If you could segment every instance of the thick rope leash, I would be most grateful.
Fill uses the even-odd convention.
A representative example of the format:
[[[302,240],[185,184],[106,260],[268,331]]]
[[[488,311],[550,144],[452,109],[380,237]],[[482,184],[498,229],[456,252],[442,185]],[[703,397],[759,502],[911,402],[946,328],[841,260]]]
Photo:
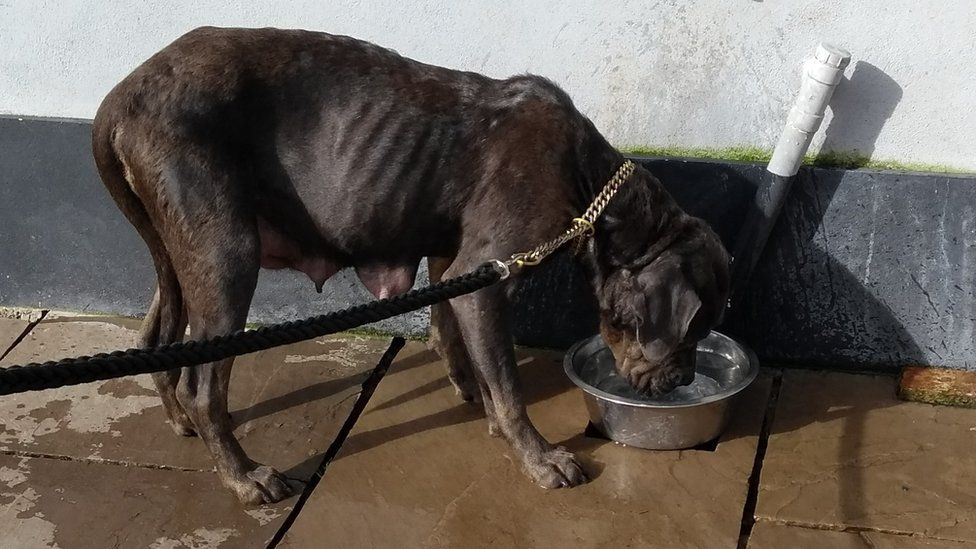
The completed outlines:
[[[164,371],[203,364],[344,331],[410,312],[482,289],[509,277],[512,272],[538,264],[569,241],[578,238],[581,244],[593,234],[595,222],[619,188],[633,172],[636,166],[632,161],[626,160],[580,218],[574,219],[569,229],[559,236],[525,253],[514,254],[508,261],[495,260],[485,263],[470,273],[397,296],[298,321],[293,321],[208,339],[174,343],[149,349],[135,349],[10,367],[0,370],[0,396],[17,393],[55,388],[132,375]]]
[[[495,263],[486,263],[470,273],[397,296],[302,320],[289,322],[205,340],[175,343],[150,349],[134,349],[25,365],[0,369],[0,395],[55,388],[131,375],[163,371],[207,363],[335,333],[393,317],[479,290],[498,282],[506,273],[499,269]]]

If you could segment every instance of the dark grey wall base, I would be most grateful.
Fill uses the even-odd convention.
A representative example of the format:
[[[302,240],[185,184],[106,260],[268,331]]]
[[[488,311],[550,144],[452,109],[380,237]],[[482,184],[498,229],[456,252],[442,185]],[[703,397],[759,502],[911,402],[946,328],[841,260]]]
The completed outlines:
[[[976,268],[976,177],[867,171],[806,169],[801,172],[739,311],[734,311],[722,329],[745,340],[765,362],[859,369],[894,370],[903,365],[922,364],[976,370],[976,301],[973,296]],[[0,118],[0,305],[142,315],[150,297],[155,276],[145,246],[112,203],[93,170],[88,122]],[[596,317],[587,282],[569,257],[560,257],[530,275],[519,290],[515,331],[523,344],[562,347],[595,331]],[[668,188],[686,209],[709,220],[730,247],[764,167],[758,165],[664,159],[640,159]],[[344,273],[329,282],[323,294],[317,294],[305,276],[284,272],[263,272],[250,316],[254,322],[275,322],[316,314],[367,301],[369,296],[355,278]],[[378,328],[414,335],[426,330],[427,313],[421,312],[384,323]]]

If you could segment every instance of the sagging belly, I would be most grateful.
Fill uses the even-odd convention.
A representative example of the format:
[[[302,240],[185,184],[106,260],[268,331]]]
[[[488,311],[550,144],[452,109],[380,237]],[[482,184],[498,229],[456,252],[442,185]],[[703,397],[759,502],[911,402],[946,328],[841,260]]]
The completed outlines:
[[[259,217],[258,224],[261,251],[260,258],[260,267],[270,269],[291,269],[305,273],[312,280],[317,292],[321,293],[324,283],[345,266],[339,263],[335,258],[303,252],[300,246]],[[370,292],[379,299],[395,296],[411,289],[415,281],[419,260],[408,263],[366,263],[353,265],[358,277]]]

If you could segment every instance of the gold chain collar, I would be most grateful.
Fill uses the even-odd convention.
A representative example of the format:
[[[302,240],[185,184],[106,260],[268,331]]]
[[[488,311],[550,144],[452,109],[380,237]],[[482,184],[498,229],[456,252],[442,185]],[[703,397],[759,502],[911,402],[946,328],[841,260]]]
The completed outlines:
[[[547,257],[568,242],[578,238],[577,251],[581,249],[583,245],[595,232],[595,223],[611,199],[634,171],[636,167],[635,163],[630,160],[626,160],[592,202],[581,216],[573,219],[569,228],[561,235],[532,249],[531,251],[513,254],[508,261],[494,260],[496,265],[503,274],[503,279],[508,277],[512,268],[519,269],[524,267],[537,265]]]

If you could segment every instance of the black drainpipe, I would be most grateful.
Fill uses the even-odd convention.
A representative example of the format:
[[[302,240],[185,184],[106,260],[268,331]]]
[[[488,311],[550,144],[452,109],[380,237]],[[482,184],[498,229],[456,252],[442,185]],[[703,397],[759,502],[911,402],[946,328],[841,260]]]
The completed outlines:
[[[804,64],[803,78],[798,96],[790,112],[785,126],[768,165],[764,179],[758,188],[737,238],[733,254],[732,275],[732,289],[729,306],[735,308],[740,300],[786,200],[793,182],[814,135],[820,127],[826,107],[850,60],[850,53],[843,49],[822,42],[817,48],[815,56]]]

